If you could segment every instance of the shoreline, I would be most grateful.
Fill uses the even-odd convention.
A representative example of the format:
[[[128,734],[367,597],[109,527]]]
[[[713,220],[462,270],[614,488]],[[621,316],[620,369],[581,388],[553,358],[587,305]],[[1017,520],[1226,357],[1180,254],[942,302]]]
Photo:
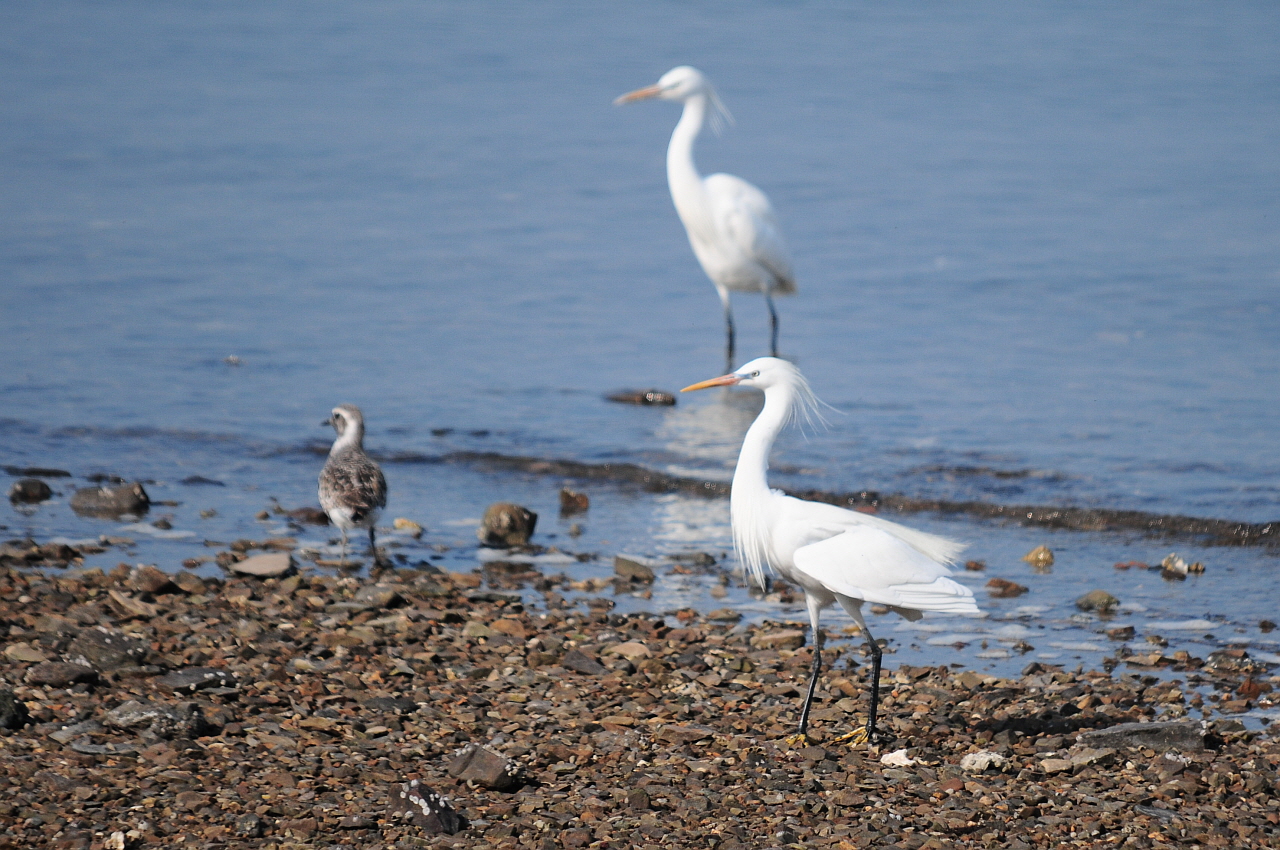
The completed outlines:
[[[481,574],[390,570],[378,577],[294,572],[280,578],[206,578],[122,566],[110,572],[0,569],[0,618],[9,629],[0,677],[29,717],[0,736],[0,758],[12,783],[0,814],[11,826],[0,847],[57,847],[65,850],[182,845],[197,847],[654,847],[863,846],[947,847],[1177,844],[1273,846],[1280,838],[1274,804],[1280,744],[1271,732],[1251,733],[1229,714],[1270,697],[1273,679],[1238,652],[1186,673],[1204,679],[1211,698],[1133,668],[1075,673],[1033,662],[1019,678],[905,665],[884,672],[883,741],[856,749],[831,741],[857,723],[866,702],[865,671],[827,671],[820,682],[809,745],[790,745],[811,657],[808,636],[783,623],[736,626],[685,608],[670,617],[611,614],[612,600],[596,596],[575,607],[548,589],[540,611],[482,585]],[[449,798],[468,825],[454,836],[429,836],[430,823],[396,811],[401,789],[414,779]],[[1165,744],[1076,742],[1078,734],[1156,718],[1173,720],[1181,735]],[[492,763],[458,765],[458,749],[488,744]],[[1205,727],[1190,714],[1213,706],[1223,713]],[[985,752],[986,768],[962,760]]]

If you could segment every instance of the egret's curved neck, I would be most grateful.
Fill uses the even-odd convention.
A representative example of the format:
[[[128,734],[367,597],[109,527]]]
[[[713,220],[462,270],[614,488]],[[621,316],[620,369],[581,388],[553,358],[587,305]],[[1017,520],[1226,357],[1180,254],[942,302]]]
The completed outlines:
[[[693,147],[706,119],[709,98],[704,94],[698,94],[686,99],[681,117],[672,134],[667,153],[667,167],[669,186],[678,212],[687,225],[690,215],[697,216],[705,205],[703,185],[693,159]]]
[[[349,422],[343,433],[339,435],[331,448],[330,456],[336,455],[342,452],[353,448],[361,450],[364,433],[364,427],[362,423]]]
[[[733,480],[731,502],[758,497],[768,492],[767,474],[769,453],[776,438],[787,422],[794,399],[794,393],[790,387],[779,385],[766,389],[764,407],[748,430],[743,442]]]

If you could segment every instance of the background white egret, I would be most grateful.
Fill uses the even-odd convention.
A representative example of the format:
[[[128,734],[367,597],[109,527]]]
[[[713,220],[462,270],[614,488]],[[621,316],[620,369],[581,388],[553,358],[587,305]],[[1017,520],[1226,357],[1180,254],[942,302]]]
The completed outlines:
[[[361,410],[354,405],[345,404],[333,408],[330,418],[320,424],[332,426],[338,434],[319,477],[318,494],[321,506],[342,535],[342,560],[346,558],[347,536],[350,530],[359,527],[368,529],[370,551],[376,565],[379,561],[375,540],[375,524],[387,501],[387,484],[380,468],[363,450],[364,423]]]
[[[820,420],[819,402],[801,373],[792,363],[776,358],[757,358],[732,373],[688,386],[683,391],[737,385],[762,389],[765,396],[764,407],[746,433],[734,475],[731,494],[731,520],[735,549],[745,572],[763,587],[766,565],[804,590],[814,638],[814,654],[811,677],[801,714],[798,736],[804,738],[821,663],[822,637],[819,623],[821,610],[838,601],[860,626],[872,658],[870,707],[866,727],[848,736],[858,742],[875,738],[882,651],[869,631],[861,609],[864,602],[883,604],[910,620],[920,619],[922,611],[979,614],[971,590],[949,578],[949,568],[963,545],[873,516],[830,505],[806,501],[770,489],[767,482],[768,456],[777,434],[793,419]]]
[[[706,77],[695,68],[681,65],[664,74],[656,84],[625,94],[615,100],[615,105],[652,98],[683,102],[683,113],[671,137],[667,153],[667,174],[673,201],[698,261],[716,288],[725,310],[727,368],[733,368],[735,337],[729,292],[762,292],[771,317],[771,354],[777,355],[778,319],[772,296],[796,292],[789,251],[781,235],[773,209],[763,191],[733,175],[718,173],[702,178],[693,160],[693,145],[709,117],[715,129],[732,118]]]

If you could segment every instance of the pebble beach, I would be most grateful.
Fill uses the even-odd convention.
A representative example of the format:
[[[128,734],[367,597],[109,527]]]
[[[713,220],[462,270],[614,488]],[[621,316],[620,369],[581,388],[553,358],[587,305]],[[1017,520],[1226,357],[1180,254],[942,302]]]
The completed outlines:
[[[867,666],[854,648],[847,669],[828,669],[819,686],[808,741],[791,741],[811,660],[811,641],[795,623],[738,624],[730,612],[616,613],[609,588],[574,605],[557,592],[557,580],[525,564],[492,562],[470,573],[391,569],[375,576],[326,572],[276,552],[277,576],[166,574],[152,567],[77,570],[73,555],[63,570],[18,565],[12,543],[0,579],[0,619],[8,633],[0,670],[0,771],[9,783],[0,805],[0,847],[72,850],[156,847],[366,848],[457,847],[539,848],[618,847],[1268,847],[1280,842],[1276,799],[1280,744],[1230,716],[1269,698],[1273,681],[1242,652],[1129,658],[1108,671],[1073,671],[1033,662],[1018,677],[1000,678],[962,669],[885,664],[880,738],[874,746],[850,746],[834,740],[865,718]],[[264,558],[265,541],[226,552],[230,564]],[[542,595],[538,605],[511,590],[521,585]],[[34,547],[27,564],[56,554]]]

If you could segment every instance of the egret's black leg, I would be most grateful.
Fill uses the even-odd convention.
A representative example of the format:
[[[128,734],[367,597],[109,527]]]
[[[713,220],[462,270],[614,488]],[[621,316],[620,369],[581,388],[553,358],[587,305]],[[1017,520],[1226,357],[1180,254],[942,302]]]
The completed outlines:
[[[798,738],[803,739],[806,735],[811,704],[813,700],[821,667],[821,653],[824,641],[820,629],[815,630],[814,657],[811,672],[811,677],[802,709],[798,734]]]
[[[778,357],[778,334],[779,322],[777,313],[770,293],[766,289],[764,296],[771,318],[771,356]]]
[[[732,372],[735,367],[735,328],[730,303],[727,294],[722,297],[724,305],[726,328],[726,373]]]
[[[866,729],[867,743],[873,743],[876,735],[876,725],[878,706],[882,655],[882,651],[875,639],[866,631],[868,647],[871,653],[872,662],[871,679],[871,701]]]

